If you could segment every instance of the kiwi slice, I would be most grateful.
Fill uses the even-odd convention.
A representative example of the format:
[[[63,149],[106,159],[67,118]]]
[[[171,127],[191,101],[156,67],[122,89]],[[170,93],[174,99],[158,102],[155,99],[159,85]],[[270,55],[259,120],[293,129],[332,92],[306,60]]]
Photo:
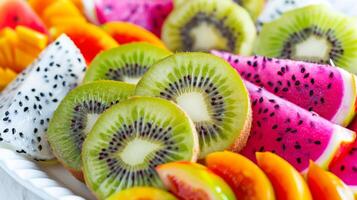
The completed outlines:
[[[251,120],[251,112],[249,96],[246,88],[237,72],[227,63],[222,59],[210,54],[197,52],[195,53],[179,53],[162,60],[152,66],[137,85],[135,95],[161,97],[175,102],[186,111],[195,124],[199,137],[201,152],[199,157],[202,158],[209,153],[226,149],[231,149],[238,152],[245,144],[248,137]]]
[[[84,80],[85,83],[97,80],[113,80],[126,82],[136,84],[141,77],[147,70],[152,64],[170,55],[172,53],[167,50],[144,42],[137,42],[124,45],[105,51],[99,54],[91,63],[86,73]]]
[[[208,51],[213,49],[230,51],[242,55],[250,55],[252,51],[254,41],[256,37],[256,29],[253,21],[246,10],[231,0],[195,0],[193,1],[188,1],[185,5],[176,7],[166,20],[163,27],[162,38],[167,47],[173,51]]]
[[[264,9],[265,1],[266,0],[232,0],[235,2],[240,5],[247,10],[253,19],[256,20],[259,16],[263,10]]]
[[[357,73],[357,24],[355,20],[344,16],[323,5],[313,5],[294,10],[284,13],[281,17],[274,21],[265,24],[262,29],[256,47],[256,53],[264,56],[306,61],[323,64],[329,64],[333,63],[338,66],[345,68],[352,72]]]
[[[81,158],[80,156],[82,144],[86,136],[89,132],[99,115],[107,109],[122,100],[126,99],[133,94],[135,86],[131,84],[114,81],[107,81],[103,80],[85,84],[74,89],[64,98],[56,110],[50,122],[47,134],[49,142],[54,153],[60,162],[75,175],[78,179],[82,179],[81,168]]]
[[[116,192],[129,188],[137,186],[149,186],[162,188],[163,184],[155,170],[155,166],[165,163],[176,161],[196,161],[197,155],[199,150],[198,145],[198,140],[194,125],[185,112],[175,104],[164,99],[151,97],[133,97],[114,106],[101,115],[91,131],[88,135],[83,145],[82,157],[84,177],[88,186],[96,195],[100,199],[104,199]]]
[[[232,0],[236,3],[246,9],[254,20],[256,20],[261,13],[263,9],[265,4],[265,0]],[[191,0],[174,0],[174,3],[175,7],[181,6],[190,1]]]

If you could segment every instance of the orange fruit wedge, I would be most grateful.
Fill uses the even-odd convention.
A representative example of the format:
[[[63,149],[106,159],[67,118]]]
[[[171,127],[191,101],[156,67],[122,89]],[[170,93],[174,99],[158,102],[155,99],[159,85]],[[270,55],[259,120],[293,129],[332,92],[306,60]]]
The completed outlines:
[[[1,90],[16,77],[17,74],[12,70],[8,68],[4,68],[0,67],[0,90]]]
[[[55,27],[50,30],[50,33],[53,39],[57,38],[59,36],[63,33],[67,34],[81,51],[85,58],[89,64],[95,56],[102,51],[118,46],[118,43],[109,35],[100,28],[94,25],[87,23],[71,23],[69,24],[65,24]]]
[[[291,165],[287,161],[275,154],[270,152],[265,152],[263,153],[259,152],[256,154],[258,166],[263,170],[270,180],[273,186],[277,200],[312,200],[312,196],[306,183],[301,174]]]
[[[260,168],[254,163],[247,158],[239,154],[231,152],[226,151],[224,152],[217,152],[209,154],[205,159],[207,167],[215,173],[221,177],[227,182],[234,192],[237,198],[241,200],[248,200],[252,199],[259,200],[275,200],[274,190],[268,178]]]
[[[341,180],[336,176],[330,172],[324,170],[311,161],[307,175],[307,181],[312,194],[314,200],[354,200],[354,195],[350,188]]]
[[[125,22],[108,22],[102,26],[103,30],[107,32],[110,35],[120,44],[124,44],[132,42],[147,42],[159,47],[161,47],[166,49],[166,47],[163,43],[156,35],[145,29],[141,27],[131,23]]]

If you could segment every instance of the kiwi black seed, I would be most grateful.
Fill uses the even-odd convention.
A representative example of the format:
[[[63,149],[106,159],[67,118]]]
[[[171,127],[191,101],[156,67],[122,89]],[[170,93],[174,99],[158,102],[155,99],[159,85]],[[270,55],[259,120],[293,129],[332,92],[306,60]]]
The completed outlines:
[[[85,83],[97,80],[113,80],[126,82],[135,84],[147,70],[152,64],[170,55],[172,53],[167,50],[144,42],[138,42],[123,45],[103,52],[98,55],[91,63],[86,73],[84,80]]]
[[[100,199],[105,199],[113,193],[129,188],[137,186],[149,186],[162,188],[163,184],[155,170],[156,166],[164,163],[178,161],[196,161],[199,149],[197,134],[193,123],[184,111],[180,109],[177,105],[164,99],[151,97],[133,97],[114,106],[101,115],[84,142],[82,154],[84,176],[87,184],[92,191]]]
[[[184,6],[180,6],[176,7],[166,20],[163,27],[162,38],[166,45],[173,51],[208,51],[213,49],[230,51],[242,55],[247,55],[251,54],[253,48],[253,44],[256,37],[256,29],[253,21],[246,10],[231,0],[196,0],[194,1],[187,1]]]
[[[200,158],[204,158],[207,153],[228,149],[238,151],[244,146],[248,136],[251,120],[251,113],[250,102],[247,90],[237,72],[227,63],[223,60],[210,54],[197,52],[195,53],[179,53],[162,60],[151,67],[137,85],[135,94],[142,96],[152,96],[164,98],[175,102],[186,111],[195,124],[199,136],[200,148]]]
[[[280,18],[270,23],[266,23],[263,27],[256,45],[256,54],[272,57],[278,57],[287,59],[300,60],[323,64],[334,64],[344,68],[352,72],[357,73],[357,24],[354,19],[351,19],[327,7],[320,5],[314,5],[301,8],[284,13]]]
[[[82,144],[86,136],[100,114],[113,105],[121,101],[126,99],[133,94],[135,85],[121,82],[103,80],[85,84],[74,89],[65,97],[56,110],[53,117],[50,122],[47,134],[49,142],[54,153],[60,162],[74,174],[77,178],[81,179],[81,160],[80,156]]]

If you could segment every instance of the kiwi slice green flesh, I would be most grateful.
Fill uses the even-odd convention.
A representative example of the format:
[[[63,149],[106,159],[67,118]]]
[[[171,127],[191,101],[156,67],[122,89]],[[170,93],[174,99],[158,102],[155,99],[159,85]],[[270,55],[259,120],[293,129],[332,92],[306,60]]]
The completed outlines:
[[[196,52],[197,53],[179,53],[162,60],[152,66],[137,85],[135,95],[161,97],[175,102],[186,111],[195,124],[199,136],[200,148],[200,158],[204,158],[207,153],[223,150],[229,148],[236,151],[240,150],[245,144],[249,133],[251,109],[248,93],[240,77],[237,73],[228,63],[217,57],[209,54]]]
[[[247,10],[253,19],[256,20],[261,13],[263,9],[265,4],[265,0],[231,0],[233,1]],[[192,0],[174,0],[174,3],[175,7],[181,6],[184,5],[190,1]]]
[[[187,1],[184,5],[176,7],[166,20],[163,27],[162,38],[166,45],[173,51],[202,51],[206,52],[213,49],[225,50],[243,55],[247,55],[251,54],[253,48],[253,44],[256,37],[256,31],[254,23],[249,14],[246,10],[235,3],[231,0],[196,0],[194,1]]]
[[[164,99],[151,97],[133,97],[114,106],[101,115],[84,142],[82,151],[83,169],[85,180],[89,187],[96,195],[100,199],[104,199],[116,192],[136,186],[143,186],[164,187],[155,169],[157,165],[169,162],[178,161],[196,161],[199,148],[197,134],[195,130],[194,125],[185,112],[175,104]]]
[[[355,20],[348,18],[325,6],[319,5],[313,5],[294,10],[286,13],[276,20],[270,23],[264,25],[257,42],[256,49],[256,53],[264,56],[306,61],[323,64],[331,64],[331,60],[336,65],[347,69],[352,72],[357,73],[357,24]]]
[[[114,81],[107,81],[103,80],[85,84],[74,89],[65,97],[56,110],[53,117],[50,122],[47,134],[49,142],[54,153],[60,162],[75,175],[79,175],[81,171],[81,160],[80,156],[82,144],[86,136],[89,132],[99,115],[114,104],[126,99],[134,93],[135,85]]]
[[[84,80],[85,83],[97,80],[113,80],[126,82],[136,84],[141,77],[147,70],[152,64],[170,55],[172,53],[167,50],[144,42],[139,42],[135,43],[131,43],[114,48],[103,52],[98,55],[91,63],[86,73]]]
[[[261,13],[263,9],[265,4],[265,0],[232,0],[235,2],[240,5],[247,10],[253,19],[256,20],[259,16]]]

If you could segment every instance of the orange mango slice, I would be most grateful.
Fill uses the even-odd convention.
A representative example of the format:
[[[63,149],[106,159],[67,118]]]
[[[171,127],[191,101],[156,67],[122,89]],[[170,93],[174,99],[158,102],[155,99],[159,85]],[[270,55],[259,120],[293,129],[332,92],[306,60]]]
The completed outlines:
[[[12,81],[16,76],[17,74],[12,70],[8,68],[4,68],[0,67],[0,90],[1,90],[6,87],[6,85]]]
[[[45,48],[47,45],[48,40],[47,36],[31,29],[22,26],[18,26],[17,28],[16,26],[16,31],[18,38],[20,41],[21,44],[22,42],[26,43],[26,45],[36,48],[40,49],[40,50]]]
[[[263,153],[259,152],[256,154],[258,166],[263,170],[270,180],[273,186],[277,200],[312,200],[312,196],[306,183],[302,176],[295,168],[282,158],[275,154],[270,152],[265,152]]]
[[[247,158],[239,154],[231,152],[226,151],[224,152],[217,152],[209,154],[206,158],[206,166],[215,173],[224,179],[230,186],[236,195],[237,199],[244,200],[248,200],[252,199],[259,200],[275,200],[274,190],[268,178],[260,168],[254,163]]]
[[[354,200],[354,195],[350,188],[341,180],[336,176],[330,172],[326,171],[322,169],[311,161],[307,175],[307,181],[312,194],[314,200]]]
[[[111,196],[106,200],[178,200],[176,197],[166,191],[151,187],[135,187],[133,188],[127,189],[119,192]]]
[[[145,29],[141,27],[131,23],[125,22],[110,22],[108,23],[107,23],[102,26],[103,30],[107,32],[110,35],[120,44],[124,44],[132,42],[147,42],[152,44],[166,49],[166,47],[163,43],[156,35]]]

